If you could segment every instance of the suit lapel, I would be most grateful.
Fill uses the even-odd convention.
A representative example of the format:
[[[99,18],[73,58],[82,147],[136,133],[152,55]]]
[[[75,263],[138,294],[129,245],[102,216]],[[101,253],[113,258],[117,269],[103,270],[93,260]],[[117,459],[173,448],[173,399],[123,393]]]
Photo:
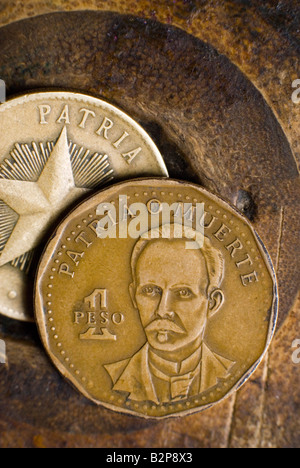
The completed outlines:
[[[145,401],[149,400],[159,404],[150,373],[148,359],[148,352],[149,346],[147,343],[143,348],[130,359],[122,374],[120,376],[113,388],[114,390],[127,392],[130,394],[129,398],[136,401]]]
[[[228,371],[234,363],[227,359],[212,352],[204,342],[202,348],[201,370],[200,387],[200,393],[201,393],[214,386],[217,384],[219,379],[225,379],[228,375]]]
[[[152,401],[157,404],[160,404],[155,390],[150,371],[148,358],[149,352],[149,345],[147,342],[131,359],[127,359],[123,361],[105,366],[113,381],[114,385],[113,390],[129,393],[129,398],[136,401]],[[223,379],[228,377],[228,370],[235,363],[211,351],[204,342],[202,345],[202,355],[200,364],[200,381],[198,391],[201,393],[216,385],[219,379]]]

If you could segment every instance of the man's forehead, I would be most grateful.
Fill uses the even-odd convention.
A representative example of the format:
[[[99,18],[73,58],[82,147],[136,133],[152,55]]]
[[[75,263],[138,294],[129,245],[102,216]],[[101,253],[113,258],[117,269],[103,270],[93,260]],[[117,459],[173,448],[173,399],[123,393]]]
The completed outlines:
[[[185,249],[185,241],[181,239],[172,240],[164,239],[157,239],[149,242],[142,252],[138,259],[136,267],[136,272],[139,277],[154,277],[152,278],[163,277],[173,279],[183,278],[186,282],[189,278],[191,283],[195,283],[195,275],[199,275],[203,269],[206,269],[205,262],[202,252],[200,250],[194,251]]]
[[[154,257],[157,259],[166,258],[173,258],[177,259],[179,258],[192,259],[196,262],[199,262],[199,260],[204,260],[203,254],[200,249],[191,250],[186,248],[187,240],[183,239],[165,239],[162,238],[158,239],[154,239],[147,242],[146,245],[140,255],[138,260],[141,258],[150,257]]]

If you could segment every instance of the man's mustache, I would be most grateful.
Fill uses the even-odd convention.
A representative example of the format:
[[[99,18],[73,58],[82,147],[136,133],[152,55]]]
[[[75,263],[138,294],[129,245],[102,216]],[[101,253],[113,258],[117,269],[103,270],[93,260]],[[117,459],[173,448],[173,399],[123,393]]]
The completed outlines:
[[[146,330],[149,331],[158,331],[156,332],[163,331],[171,331],[180,334],[185,334],[186,332],[184,329],[177,324],[170,320],[166,319],[156,319],[148,325],[146,326]]]

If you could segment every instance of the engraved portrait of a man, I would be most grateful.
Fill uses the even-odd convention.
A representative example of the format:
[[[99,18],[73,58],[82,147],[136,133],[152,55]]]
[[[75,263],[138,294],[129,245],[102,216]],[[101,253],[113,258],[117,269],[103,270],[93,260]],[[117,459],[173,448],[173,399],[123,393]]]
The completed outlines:
[[[142,236],[135,245],[131,256],[132,282],[129,289],[133,304],[137,310],[146,336],[146,344],[130,358],[104,366],[113,381],[113,390],[127,393],[130,400],[141,401],[151,401],[157,404],[174,401],[197,395],[215,386],[219,380],[226,378],[233,362],[211,350],[204,340],[206,328],[209,318],[217,312],[223,304],[224,296],[221,287],[224,274],[224,261],[220,252],[212,246],[211,242],[206,236],[199,249],[186,249],[187,238],[176,237],[176,224],[163,226]]]

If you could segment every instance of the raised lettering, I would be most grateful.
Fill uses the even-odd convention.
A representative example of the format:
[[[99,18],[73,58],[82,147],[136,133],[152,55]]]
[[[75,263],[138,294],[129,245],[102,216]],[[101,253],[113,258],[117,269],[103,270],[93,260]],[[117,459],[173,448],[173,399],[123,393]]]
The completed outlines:
[[[128,165],[130,165],[132,162],[142,150],[142,148],[140,147],[127,153],[122,154],[123,158],[124,158]]]
[[[111,318],[112,323],[116,325],[119,325],[124,322],[125,318],[123,314],[121,313],[114,313]]]
[[[239,268],[243,265],[247,264],[252,266],[253,262],[250,256],[249,257],[248,253],[245,259],[238,262],[236,262],[236,266]]]
[[[72,251],[68,250],[66,253],[71,260],[73,261],[76,266],[78,266],[80,261],[79,258],[82,258],[84,256],[84,252],[80,252]]]
[[[85,233],[83,230],[76,238],[75,241],[76,243],[81,242],[83,242],[86,247],[89,248],[92,244],[92,242],[90,242],[84,237]]]
[[[84,318],[84,313],[82,312],[74,312],[74,324],[80,324],[80,320]]]
[[[245,275],[241,275],[241,279],[243,286],[247,286],[249,283],[258,282],[258,276],[256,271],[253,271],[252,273]]]
[[[106,309],[107,307],[107,290],[105,289],[95,289],[91,295],[87,296],[84,300],[84,302],[88,305],[90,309],[95,310],[99,308],[102,309]]]
[[[91,231],[97,236],[97,232],[98,220],[93,220],[89,225],[88,223],[88,228],[92,230]]]
[[[199,222],[199,225],[207,229],[208,229],[212,226],[214,222],[217,218],[211,214],[207,212],[204,211],[204,213],[202,217]],[[208,216],[209,214],[210,216],[210,220],[208,221],[206,221],[206,219]]]
[[[130,135],[125,131],[121,137],[114,143],[113,144],[114,147],[117,148],[121,145],[121,143]]]
[[[59,268],[59,274],[64,274],[72,278],[74,277],[75,274],[76,273],[71,271],[69,265],[66,263],[62,263]]]
[[[103,132],[103,137],[106,139],[108,139],[108,130],[110,130],[113,126],[114,125],[113,121],[112,121],[106,117],[105,117],[101,125],[97,131],[96,132],[97,135],[101,136]]]
[[[46,116],[48,116],[51,112],[51,106],[49,105],[40,105],[39,107],[38,105],[40,112],[40,123],[41,125],[45,125],[48,124],[48,121],[46,121]]]
[[[96,322],[96,316],[95,312],[88,312],[87,314],[88,320],[88,324],[95,324]]]
[[[65,123],[66,124],[70,124],[69,107],[68,105],[65,105],[63,110],[60,116],[57,121],[57,123],[62,123],[63,120]]]
[[[107,311],[102,311],[100,314],[101,321],[100,322],[101,324],[105,324],[109,323],[108,315],[109,315]]]
[[[238,238],[228,245],[225,246],[225,248],[229,251],[232,258],[234,258],[234,257],[238,250],[243,249],[243,245],[239,239]]]
[[[216,233],[214,233],[214,237],[220,241],[223,242],[225,238],[231,231],[231,229],[229,228],[224,224],[223,223]]]
[[[80,113],[84,113],[82,120],[79,125],[79,127],[85,129],[86,127],[86,123],[89,116],[96,117],[96,114],[92,111],[84,108],[79,111]]]
[[[108,330],[109,329],[103,328],[101,330],[101,334],[96,334],[96,328],[89,328],[86,333],[79,335],[80,340],[84,340],[103,341],[116,341],[117,339],[116,335],[111,334]]]

